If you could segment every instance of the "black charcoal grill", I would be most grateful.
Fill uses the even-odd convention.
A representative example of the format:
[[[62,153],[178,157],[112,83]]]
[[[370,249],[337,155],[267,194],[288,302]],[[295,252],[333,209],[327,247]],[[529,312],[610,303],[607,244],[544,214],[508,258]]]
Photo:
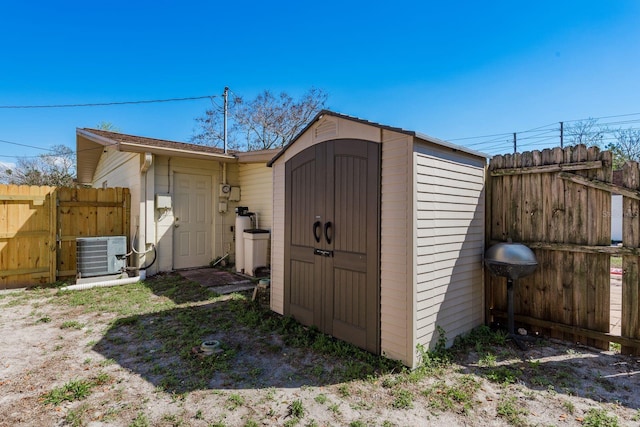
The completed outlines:
[[[508,332],[511,337],[521,349],[525,349],[523,345],[515,334],[514,321],[513,294],[514,281],[534,273],[537,267],[538,263],[534,253],[531,249],[524,245],[519,243],[514,243],[510,241],[496,244],[490,247],[486,252],[484,258],[484,262],[486,266],[493,275],[507,278]]]

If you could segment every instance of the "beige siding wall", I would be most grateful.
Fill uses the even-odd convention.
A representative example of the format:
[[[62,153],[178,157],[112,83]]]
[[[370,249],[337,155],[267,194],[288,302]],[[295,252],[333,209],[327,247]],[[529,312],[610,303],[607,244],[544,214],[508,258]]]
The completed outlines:
[[[238,174],[241,191],[241,198],[240,205],[244,206],[248,206],[251,212],[255,212],[258,216],[258,227],[271,230],[273,218],[273,189],[272,168],[268,168],[264,163],[250,164],[238,164]]]
[[[120,152],[111,148],[106,148],[99,161],[94,174],[92,185],[95,188],[110,187],[120,187],[129,188],[131,197],[131,210],[130,233],[128,237],[132,238],[136,232],[136,228],[140,217],[141,187],[140,160],[140,154]]]
[[[321,142],[338,138],[352,138],[380,142],[381,132],[379,128],[331,116],[325,116],[308,129],[273,165],[273,210],[271,252],[271,309],[281,314],[284,312],[284,233],[285,225],[284,221],[285,193],[285,163],[294,156],[309,147]]]
[[[415,238],[416,292],[416,302],[415,343],[432,348],[438,340],[437,326],[443,327],[450,344],[455,336],[468,331],[483,322],[483,305],[484,301],[482,259],[484,248],[484,160],[428,144],[416,144],[413,157],[416,215],[414,219]]]
[[[140,154],[120,152],[113,149],[107,148],[105,153],[101,157],[94,174],[93,183],[93,187],[100,188],[104,186],[109,187],[127,187],[131,189],[132,186],[140,187]]]
[[[412,209],[409,208],[412,202],[411,194],[412,190],[410,163],[413,137],[386,131],[383,134],[381,184],[381,351],[387,357],[400,360],[411,366],[414,352],[410,335],[413,321],[412,300],[411,296],[413,285],[411,265],[412,247],[411,227]]]
[[[280,314],[284,314],[284,242],[285,220],[284,216],[285,206],[285,165],[284,161],[278,161],[272,165],[273,175],[273,212],[277,214],[273,216],[272,224],[271,243],[271,286],[270,305],[272,310]]]

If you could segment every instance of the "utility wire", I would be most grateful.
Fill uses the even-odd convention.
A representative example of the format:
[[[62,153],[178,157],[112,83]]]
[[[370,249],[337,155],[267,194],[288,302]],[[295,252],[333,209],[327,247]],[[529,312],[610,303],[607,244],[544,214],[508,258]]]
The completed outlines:
[[[92,107],[103,106],[125,105],[140,104],[161,103],[187,101],[205,99],[211,99],[217,97],[214,95],[209,95],[205,96],[163,99],[114,102],[98,103],[70,104],[35,105],[0,105],[0,109],[35,109],[58,108]]]
[[[0,138],[0,143],[4,143],[8,144],[13,145],[30,148],[46,151],[53,151],[50,149],[44,148],[30,145],[13,142],[12,141],[2,140]],[[10,157],[14,157],[12,156],[7,156]]]
[[[630,114],[614,115],[609,116],[593,117],[585,118],[581,119],[565,120],[564,123],[573,122],[577,122],[591,120],[597,120],[613,118],[627,117],[632,116],[636,116],[640,115],[640,113],[628,113]]]

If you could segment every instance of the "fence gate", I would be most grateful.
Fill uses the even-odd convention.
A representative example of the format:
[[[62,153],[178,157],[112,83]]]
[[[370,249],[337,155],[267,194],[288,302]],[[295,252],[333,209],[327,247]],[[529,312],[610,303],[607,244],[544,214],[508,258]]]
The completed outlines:
[[[55,282],[56,251],[55,225],[55,200],[51,194],[54,188],[50,187],[18,186],[14,185],[0,185],[0,289],[23,287],[27,283],[33,285]]]
[[[626,353],[640,350],[640,324],[638,312],[638,259],[640,243],[639,195],[640,181],[637,164],[627,165],[625,175],[631,189],[612,185],[612,156],[610,152],[580,145],[568,148],[529,152],[494,157],[490,163],[487,236],[489,245],[509,239],[525,244],[535,251],[539,265],[535,273],[529,277],[518,280],[514,289],[514,308],[517,322],[554,337],[607,349],[610,341],[621,343]],[[624,255],[623,266],[622,337],[610,334],[610,256],[617,254]],[[487,320],[500,321],[506,319],[506,280],[486,274]],[[622,248],[611,247],[611,192],[624,194],[624,243]]]
[[[54,282],[60,278],[67,278],[76,276],[76,237],[129,235],[130,225],[130,194],[127,188],[96,189],[92,188],[65,188],[5,185],[0,185],[0,289],[27,287]]]
[[[83,237],[129,235],[130,215],[130,194],[127,188],[109,188],[105,189],[83,188],[58,188],[57,193],[57,233],[58,239],[57,278],[76,276],[76,237]]]

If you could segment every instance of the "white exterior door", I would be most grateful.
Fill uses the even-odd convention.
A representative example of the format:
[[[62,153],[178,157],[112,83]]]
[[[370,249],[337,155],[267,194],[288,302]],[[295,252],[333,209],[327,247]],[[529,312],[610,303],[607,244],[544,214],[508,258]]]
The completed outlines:
[[[211,205],[212,189],[211,176],[174,173],[174,180],[174,255],[174,268],[177,269],[204,266],[212,260],[211,241],[212,218]]]

